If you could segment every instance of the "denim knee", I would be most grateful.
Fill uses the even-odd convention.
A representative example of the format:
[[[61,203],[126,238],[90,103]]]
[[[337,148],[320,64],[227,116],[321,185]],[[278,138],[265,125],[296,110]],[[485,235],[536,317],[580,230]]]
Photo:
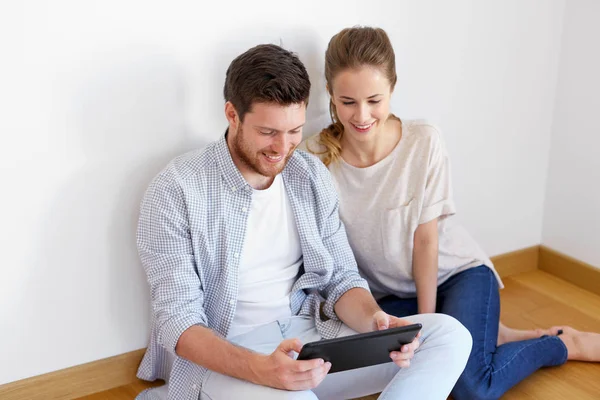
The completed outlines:
[[[490,381],[490,377],[489,372],[483,372],[478,376],[470,376],[465,371],[458,380],[451,394],[454,400],[498,400],[502,395],[492,392]]]

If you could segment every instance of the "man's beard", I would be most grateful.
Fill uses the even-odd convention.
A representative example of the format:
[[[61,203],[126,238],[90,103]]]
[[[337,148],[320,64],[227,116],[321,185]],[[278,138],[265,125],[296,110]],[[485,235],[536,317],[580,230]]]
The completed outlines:
[[[233,149],[239,160],[250,170],[266,177],[273,177],[282,172],[293,153],[295,147],[291,149],[282,161],[274,165],[266,165],[260,161],[263,151],[254,151],[245,139],[243,130],[240,124],[232,143]],[[268,150],[263,153],[269,154]]]

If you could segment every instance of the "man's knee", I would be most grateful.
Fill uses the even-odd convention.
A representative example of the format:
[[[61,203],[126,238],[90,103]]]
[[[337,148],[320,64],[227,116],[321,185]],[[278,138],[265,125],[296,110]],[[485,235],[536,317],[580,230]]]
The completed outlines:
[[[284,393],[280,399],[283,400],[318,400],[317,396],[311,391],[290,391],[285,393]]]
[[[462,347],[469,355],[471,350],[473,343],[471,334],[465,326],[459,321],[453,317],[445,314],[439,314],[442,320],[443,325],[447,331],[452,337],[453,342]]]
[[[253,387],[246,386],[246,388],[235,387],[232,391],[231,388],[225,388],[217,393],[213,393],[209,394],[204,391],[201,397],[202,400],[236,399],[241,398],[251,400],[318,400],[317,396],[310,390],[302,391],[291,391],[281,390],[257,385]]]
[[[472,346],[472,338],[470,332],[464,327],[465,326],[453,317],[445,314],[426,314],[418,316],[422,318],[425,330],[428,330],[430,335],[439,343],[451,345],[453,349],[455,349],[457,355],[464,355],[465,363],[470,354]]]
[[[464,360],[465,365],[471,353],[473,342],[471,334],[465,326],[459,321],[453,317],[445,314],[439,314],[443,316],[444,324],[447,327],[448,333],[451,337],[451,341],[457,348],[457,353],[464,355]]]

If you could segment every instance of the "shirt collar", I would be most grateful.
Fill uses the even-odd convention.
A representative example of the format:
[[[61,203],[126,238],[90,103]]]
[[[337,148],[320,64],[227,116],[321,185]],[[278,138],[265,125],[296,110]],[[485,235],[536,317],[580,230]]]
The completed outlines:
[[[239,170],[234,163],[227,144],[227,130],[224,135],[216,142],[215,152],[221,173],[227,187],[232,191],[243,190],[251,191],[251,187],[246,181]]]
[[[215,151],[221,173],[228,188],[233,191],[241,190],[252,191],[251,187],[244,178],[239,170],[233,161],[227,142],[227,136],[228,130],[226,130],[224,135],[217,141]],[[306,164],[297,151],[294,151],[282,173],[281,173],[284,178],[291,174],[305,174]]]

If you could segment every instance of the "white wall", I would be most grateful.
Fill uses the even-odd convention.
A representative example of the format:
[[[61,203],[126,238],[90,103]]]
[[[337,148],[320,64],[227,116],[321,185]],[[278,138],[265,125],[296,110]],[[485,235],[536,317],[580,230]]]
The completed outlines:
[[[600,110],[600,24],[600,3],[596,0],[567,1],[565,12],[559,75],[553,124],[548,178],[544,210],[543,231],[543,244],[578,259],[600,268],[600,156],[600,125],[594,118],[598,117]]]
[[[314,84],[307,133],[313,133],[327,120],[327,101],[322,74],[323,54],[330,36],[342,28],[360,23],[380,26],[388,30],[397,51],[399,79],[393,109],[400,117],[426,117],[442,126],[452,158],[457,202],[465,224],[492,255],[537,244],[541,241],[543,186],[549,144],[564,0],[446,1],[307,1],[291,3],[277,0],[213,2],[210,10],[199,1],[135,2],[108,0],[101,2],[31,0],[0,5],[1,76],[0,217],[1,268],[0,293],[0,384],[145,347],[148,333],[149,295],[135,248],[134,233],[139,201],[149,181],[172,156],[217,138],[224,130],[222,87],[226,67],[235,56],[258,42],[280,43],[297,52],[308,67]]]

